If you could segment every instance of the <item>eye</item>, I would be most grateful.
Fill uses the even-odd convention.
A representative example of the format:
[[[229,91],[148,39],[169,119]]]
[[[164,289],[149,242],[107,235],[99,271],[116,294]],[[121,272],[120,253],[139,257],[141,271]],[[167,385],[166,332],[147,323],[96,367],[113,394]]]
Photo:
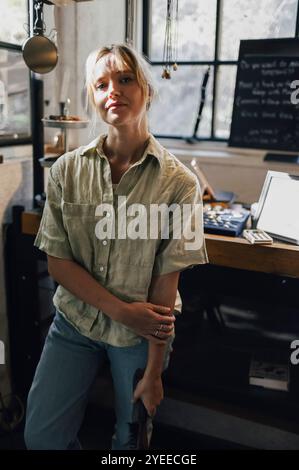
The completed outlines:
[[[96,91],[97,90],[101,90],[105,88],[106,86],[106,84],[102,82],[99,83],[98,82],[95,86]]]
[[[133,78],[129,76],[124,76],[126,77],[122,77],[120,81],[122,82],[120,83],[128,83],[134,80],[133,79]]]

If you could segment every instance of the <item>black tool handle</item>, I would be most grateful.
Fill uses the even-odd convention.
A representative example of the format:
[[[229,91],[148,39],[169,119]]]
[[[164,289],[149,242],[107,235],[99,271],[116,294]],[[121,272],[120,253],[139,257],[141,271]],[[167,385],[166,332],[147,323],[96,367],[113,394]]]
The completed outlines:
[[[136,449],[148,449],[149,445],[147,431],[147,424],[149,416],[145,407],[141,399],[138,399],[134,406],[134,417],[138,424],[137,445]],[[145,371],[141,369],[137,369],[134,376],[133,383],[133,389],[135,390],[138,383],[143,377]]]

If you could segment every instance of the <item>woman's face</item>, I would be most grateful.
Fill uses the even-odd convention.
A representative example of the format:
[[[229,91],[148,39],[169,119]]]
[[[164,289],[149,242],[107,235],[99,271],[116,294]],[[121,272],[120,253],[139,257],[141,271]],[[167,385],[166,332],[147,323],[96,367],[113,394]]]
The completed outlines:
[[[146,105],[142,90],[137,81],[135,74],[129,70],[119,71],[116,66],[113,53],[103,56],[96,64],[93,72],[94,94],[94,99],[96,107],[102,118],[106,123],[116,127],[132,125],[138,125],[143,118],[146,112]]]

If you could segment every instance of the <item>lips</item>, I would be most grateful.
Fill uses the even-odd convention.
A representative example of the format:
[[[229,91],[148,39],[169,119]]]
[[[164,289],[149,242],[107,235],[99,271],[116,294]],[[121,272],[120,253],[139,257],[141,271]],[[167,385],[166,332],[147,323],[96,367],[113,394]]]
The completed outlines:
[[[115,108],[123,106],[125,106],[125,104],[120,102],[111,102],[107,107],[107,109]]]

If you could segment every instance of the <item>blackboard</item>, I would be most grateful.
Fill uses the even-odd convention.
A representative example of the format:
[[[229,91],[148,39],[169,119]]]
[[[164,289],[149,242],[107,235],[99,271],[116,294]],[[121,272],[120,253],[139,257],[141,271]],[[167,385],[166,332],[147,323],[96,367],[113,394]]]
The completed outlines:
[[[238,65],[229,146],[294,151],[299,151],[299,104],[291,103],[291,95],[299,87],[291,88],[291,83],[295,80],[299,80],[299,39],[282,38],[284,39],[256,40],[246,40],[240,42]],[[299,99],[299,92],[296,97]]]

